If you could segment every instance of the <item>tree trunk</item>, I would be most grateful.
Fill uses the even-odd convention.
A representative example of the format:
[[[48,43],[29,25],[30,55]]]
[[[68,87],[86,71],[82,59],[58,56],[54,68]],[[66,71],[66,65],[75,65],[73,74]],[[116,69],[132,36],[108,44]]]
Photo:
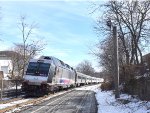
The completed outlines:
[[[139,63],[143,64],[142,52],[141,51],[138,45],[137,48],[140,55],[140,58],[141,62]]]

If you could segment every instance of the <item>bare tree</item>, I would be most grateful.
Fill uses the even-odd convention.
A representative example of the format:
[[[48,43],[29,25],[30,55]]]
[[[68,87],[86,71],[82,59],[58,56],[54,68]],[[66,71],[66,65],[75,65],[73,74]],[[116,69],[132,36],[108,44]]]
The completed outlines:
[[[36,25],[33,21],[33,23],[29,24],[26,22],[26,18],[25,16],[21,16],[20,21],[18,26],[21,32],[22,40],[24,42],[20,43],[15,43],[14,46],[13,51],[17,54],[12,55],[11,59],[13,64],[12,76],[13,75],[14,75],[14,72],[18,71],[17,72],[19,73],[15,73],[16,76],[17,75],[23,77],[24,73],[24,72],[29,61],[29,60],[35,56],[43,50],[45,45],[41,40],[35,41],[36,40],[31,40],[34,32],[34,28],[35,30],[37,23]]]
[[[44,49],[43,47],[45,46],[41,43],[39,42],[41,41],[36,41],[38,42],[33,42],[30,44],[26,44],[25,49],[23,44],[15,44],[13,51],[14,51],[14,54],[11,55],[11,59],[13,67],[12,71],[12,75],[13,77],[22,75],[24,70],[25,70],[29,60],[35,56]],[[25,50],[25,58],[24,55],[24,48]]]
[[[105,36],[104,40],[100,41],[96,46],[98,51],[94,51],[93,53],[99,60],[100,65],[104,67],[104,69],[108,72],[112,73],[113,67],[112,57],[110,56],[113,56],[112,48],[113,46],[111,42],[112,30],[111,32],[109,27],[108,29],[107,22],[111,20],[111,26],[117,26],[118,32],[117,30],[119,41],[119,61],[121,65],[120,66],[121,71],[125,72],[124,66],[125,67],[126,66],[143,64],[142,53],[143,48],[145,48],[145,43],[147,47],[150,40],[150,25],[149,27],[150,19],[150,1],[142,1],[134,0],[132,1],[110,1],[104,4],[99,6],[99,10],[102,6],[103,8],[103,15],[97,21],[95,28],[98,33],[101,33],[105,35]]]
[[[12,79],[16,78],[14,77],[19,77],[22,73],[21,74],[22,70],[22,62],[23,56],[19,53],[21,52],[14,50],[16,51],[11,51],[13,52],[10,57],[11,59],[12,65],[12,69],[10,73]]]
[[[118,30],[118,37],[121,39],[124,50],[123,50],[126,57],[126,64],[136,64],[143,63],[141,49],[144,43],[142,42],[144,41],[149,42],[149,35],[150,27],[149,29],[150,15],[150,1],[110,1],[104,5],[105,8],[106,9],[103,15],[103,19],[99,19],[97,22],[97,26],[95,28],[98,30],[108,30],[105,23],[105,25],[103,24],[110,20],[113,22],[113,25],[117,26]]]
[[[26,51],[27,52],[28,45],[27,42],[29,39],[33,31],[33,30],[36,26],[36,24],[34,22],[30,24],[27,24],[26,21],[26,17],[25,16],[21,16],[20,18],[20,22],[18,28],[19,26],[20,31],[21,31],[23,43],[20,47],[23,49],[23,54],[22,52],[23,56],[23,62],[22,66],[23,64],[22,69],[23,69],[22,72],[22,77],[24,75],[25,67],[28,61],[27,55]]]
[[[91,51],[93,55],[97,57],[98,62],[101,67],[103,67],[104,72],[106,73],[108,73],[106,74],[110,76],[106,76],[109,77],[110,80],[113,80],[114,76],[113,78],[114,68],[114,62],[113,58],[114,60],[113,56],[114,58],[113,39],[112,37],[109,37],[105,39],[106,40],[101,41],[96,44],[97,51]],[[119,41],[119,45],[120,45],[118,50],[119,56],[119,61],[120,67],[124,67],[123,66],[125,62],[125,57],[123,53],[123,46],[120,40]]]
[[[77,71],[88,75],[93,75],[95,71],[93,67],[92,68],[92,64],[87,60],[84,60],[84,61],[78,64],[76,68]]]

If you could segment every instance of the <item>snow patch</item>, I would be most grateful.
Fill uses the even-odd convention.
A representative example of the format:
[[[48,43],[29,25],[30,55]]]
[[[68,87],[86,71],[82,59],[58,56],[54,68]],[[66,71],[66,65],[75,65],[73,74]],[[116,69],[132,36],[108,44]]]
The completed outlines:
[[[94,85],[90,86],[82,86],[84,87],[75,88],[75,90],[90,90],[95,92],[97,94],[95,94],[98,104],[98,113],[150,113],[150,102],[145,101],[141,101],[138,99],[134,98],[133,99],[131,95],[123,94],[121,94],[119,99],[117,100],[116,100],[114,95],[112,91],[104,91],[102,92],[100,88],[100,85]],[[0,104],[0,109],[6,108],[6,107],[14,105],[30,100],[32,99],[22,99],[24,100],[20,100],[12,102],[5,104]],[[54,97],[59,95],[65,93],[65,91],[63,92],[61,92],[49,97],[48,97],[43,100],[47,100]],[[17,109],[12,109],[14,110],[10,112],[17,111],[18,111],[22,108],[15,108]],[[125,104],[122,103],[121,100],[127,100],[127,103]],[[9,111],[8,113],[10,113]]]
[[[103,92],[102,93],[100,89],[96,91],[96,98],[98,102],[98,113],[150,113],[150,102],[142,101],[139,100],[131,97],[130,95],[125,94],[121,94],[119,99],[118,100],[115,99],[115,97],[112,91]],[[129,101],[125,104],[125,103],[123,104],[122,102],[118,101],[119,100],[125,100]]]
[[[84,86],[86,87],[74,88],[77,90],[90,90],[95,92],[97,94],[95,94],[98,104],[98,113],[150,113],[150,102],[144,101],[142,101],[138,99],[134,98],[130,95],[125,94],[121,94],[119,99],[117,100],[116,101],[115,96],[113,92],[114,91],[104,91],[102,92],[100,88],[100,85],[94,85],[90,86]],[[124,100],[127,102],[122,102],[122,100]]]
[[[19,104],[25,102],[29,100],[32,100],[30,99],[24,99],[16,101],[15,101],[8,103],[4,104],[0,104],[0,109],[4,109],[4,108],[8,107]]]

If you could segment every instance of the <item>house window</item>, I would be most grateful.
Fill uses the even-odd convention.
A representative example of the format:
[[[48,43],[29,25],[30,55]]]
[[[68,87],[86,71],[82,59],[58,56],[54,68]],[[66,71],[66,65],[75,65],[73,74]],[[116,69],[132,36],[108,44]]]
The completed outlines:
[[[1,72],[2,70],[4,74],[8,74],[8,66],[1,66]]]

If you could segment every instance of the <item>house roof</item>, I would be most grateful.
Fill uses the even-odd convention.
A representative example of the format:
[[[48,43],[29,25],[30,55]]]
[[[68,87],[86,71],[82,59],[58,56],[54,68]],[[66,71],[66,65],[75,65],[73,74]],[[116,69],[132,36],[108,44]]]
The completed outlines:
[[[19,54],[19,53],[12,51],[0,51],[0,60],[7,60],[11,59],[12,56]]]

